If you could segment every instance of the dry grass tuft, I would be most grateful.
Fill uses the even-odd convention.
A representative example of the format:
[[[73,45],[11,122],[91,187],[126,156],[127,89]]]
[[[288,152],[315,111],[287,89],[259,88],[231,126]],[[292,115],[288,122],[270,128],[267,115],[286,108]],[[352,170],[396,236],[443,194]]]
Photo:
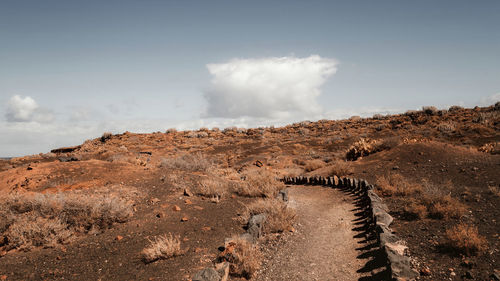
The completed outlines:
[[[305,163],[305,167],[304,168],[306,172],[310,172],[316,170],[325,166],[325,162],[319,159],[313,159],[315,160],[310,160]]]
[[[366,156],[375,151],[376,147],[376,141],[374,140],[362,138],[349,147],[348,152],[347,150],[346,156],[347,160],[352,160],[352,161],[356,160],[361,157]]]
[[[335,176],[333,175],[340,176],[344,176],[352,174],[354,171],[351,163],[345,161],[339,160],[335,160],[330,163],[328,163],[332,165],[328,167],[328,175],[326,176]]]
[[[410,195],[417,194],[422,192],[422,186],[416,183],[409,181],[400,174],[394,173],[387,176],[377,176],[376,180],[377,188],[383,196],[405,196]]]
[[[111,227],[114,223],[127,221],[132,214],[132,201],[108,193],[83,191],[73,191],[64,193],[46,194],[18,194],[10,195],[0,201],[0,214],[2,218],[0,222],[0,231],[7,239],[7,249],[19,248],[26,250],[36,246],[51,247],[58,243],[64,243],[70,240],[75,233],[85,233],[99,231]]]
[[[489,193],[492,195],[494,195],[500,197],[500,187],[496,186],[488,186]]]
[[[209,198],[220,199],[228,192],[229,188],[229,183],[226,181],[222,179],[218,178],[207,178],[209,179],[204,179],[199,182],[198,186],[194,191],[196,194],[205,197]]]
[[[429,199],[424,197],[424,200],[427,200],[429,205],[430,205],[429,210],[429,216],[433,218],[441,219],[458,218],[462,217],[467,211],[467,206],[454,198],[449,194],[442,197]]]
[[[409,204],[404,206],[404,212],[406,216],[410,219],[422,219],[427,217],[428,213],[427,207],[420,203],[414,201],[416,200],[412,200]]]
[[[257,246],[244,239],[237,236],[232,238],[230,243],[228,247],[231,253],[230,255],[227,255],[230,266],[230,274],[234,276],[243,277],[249,279],[253,277],[256,272],[260,267],[262,258],[262,254]]]
[[[478,253],[486,250],[488,246],[487,240],[478,233],[477,227],[462,223],[446,231],[446,235],[448,240],[448,246],[454,249],[466,254],[467,256],[474,255]]]
[[[235,187],[237,194],[241,196],[252,197],[260,197],[273,198],[277,195],[278,191],[284,188],[284,184],[276,179],[276,176],[272,173],[266,170],[251,170],[244,173],[245,180]]]
[[[295,211],[287,207],[287,205],[280,200],[274,199],[262,199],[251,203],[247,205],[241,217],[242,222],[246,224],[251,217],[251,216],[259,214],[266,214],[266,220],[263,229],[263,233],[277,233],[289,230],[291,229],[296,216]]]
[[[208,159],[200,153],[196,153],[194,154],[185,154],[181,156],[174,158],[164,158],[161,160],[160,167],[168,168],[173,169],[185,171],[208,171],[212,167],[213,163]]]
[[[183,253],[180,246],[181,242],[180,241],[179,236],[174,236],[170,233],[167,235],[163,235],[156,237],[155,236],[153,240],[149,240],[150,245],[141,251],[143,262],[150,263],[156,261],[160,259],[166,259],[177,256],[181,255]]]

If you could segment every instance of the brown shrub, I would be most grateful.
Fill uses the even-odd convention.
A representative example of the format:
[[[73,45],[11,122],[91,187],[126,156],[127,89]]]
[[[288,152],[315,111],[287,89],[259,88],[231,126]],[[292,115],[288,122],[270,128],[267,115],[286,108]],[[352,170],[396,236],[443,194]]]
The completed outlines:
[[[198,186],[194,192],[198,195],[204,196],[204,197],[220,199],[228,192],[229,188],[229,183],[226,181],[222,179],[218,178],[210,178],[208,179],[204,179],[199,182]]]
[[[58,244],[62,244],[69,241],[73,233],[72,231],[68,230],[67,225],[58,218],[49,219],[41,217],[33,213],[29,213],[19,218],[11,224],[5,233],[8,243],[8,248],[12,249],[14,248],[18,248],[22,250],[28,250],[34,247],[54,247]]]
[[[427,114],[430,115],[436,115],[438,113],[438,109],[434,106],[424,106],[423,108],[422,106],[422,111]]]
[[[328,175],[326,176],[335,176],[333,175],[340,176],[344,176],[352,174],[354,171],[351,163],[345,161],[339,160],[335,160],[330,163],[332,165],[328,167]]]
[[[170,233],[167,235],[163,235],[156,237],[155,236],[153,240],[149,240],[150,243],[141,253],[143,261],[147,263],[153,262],[160,259],[165,259],[181,255],[183,252],[181,251],[180,242],[179,236],[174,236]]]
[[[262,255],[257,245],[253,244],[246,240],[237,236],[232,238],[226,250],[230,250],[230,255],[228,255],[228,261],[230,264],[230,274],[234,276],[243,277],[250,279],[260,267],[262,258]]]
[[[102,230],[110,227],[117,222],[125,222],[132,214],[132,202],[121,197],[93,190],[92,192],[86,191],[75,191],[51,194],[19,194],[9,195],[0,202],[0,214],[8,214],[1,220],[0,230],[7,238],[7,248],[17,248],[28,249],[34,246],[50,247],[57,243],[63,243],[69,240],[74,233],[84,233]]]
[[[400,174],[395,173],[388,176],[377,176],[376,179],[377,188],[383,196],[393,196],[391,195],[400,196],[404,196],[421,193],[422,191],[422,186],[416,183],[409,181]]]
[[[439,131],[444,134],[449,134],[455,131],[456,130],[456,126],[455,123],[449,122],[442,122],[444,123],[440,123],[437,128],[438,130]]]
[[[448,246],[454,249],[464,253],[469,256],[477,254],[479,252],[486,250],[488,246],[487,240],[478,233],[477,227],[462,223],[446,231],[446,235],[448,240]]]
[[[284,188],[284,184],[276,179],[276,175],[266,170],[261,169],[257,170],[251,170],[244,173],[245,180],[240,183],[235,189],[237,194],[241,196],[254,197],[262,197],[273,198],[277,195],[278,191]]]
[[[467,207],[462,203],[448,194],[443,197],[437,198],[433,198],[430,202],[429,212],[429,216],[433,218],[444,219],[455,218],[459,218],[464,215],[467,211]]]
[[[212,167],[213,163],[208,159],[200,153],[193,154],[185,154],[181,156],[174,158],[162,158],[160,165],[160,167],[180,170],[187,171],[208,171]]]
[[[103,143],[112,138],[113,134],[109,132],[105,132],[100,138],[100,141],[103,142]]]
[[[416,200],[412,200],[410,203],[404,206],[404,211],[405,215],[411,219],[422,219],[426,217],[427,217],[428,213],[427,207],[420,203],[414,201]]]
[[[310,172],[323,167],[325,166],[325,162],[319,159],[315,159],[313,160],[307,161],[304,168],[306,172]]]
[[[361,157],[366,156],[375,151],[376,146],[375,145],[376,141],[370,139],[366,139],[362,138],[349,147],[348,151],[346,152],[346,156],[347,160],[352,160],[352,161],[356,160]]]
[[[263,226],[263,233],[277,233],[285,231],[291,229],[296,216],[295,211],[287,207],[287,205],[280,200],[274,199],[261,199],[247,205],[241,216],[242,223],[246,224],[251,217],[251,216],[259,214],[266,214],[266,220]]]
[[[494,195],[500,197],[500,188],[497,186],[488,186],[489,193],[492,195]]]

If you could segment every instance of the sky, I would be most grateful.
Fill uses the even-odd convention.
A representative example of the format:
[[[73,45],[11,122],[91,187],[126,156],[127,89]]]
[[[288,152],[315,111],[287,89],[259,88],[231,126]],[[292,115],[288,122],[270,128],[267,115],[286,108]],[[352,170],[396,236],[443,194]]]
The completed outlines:
[[[375,113],[395,113],[430,105],[445,108],[452,105],[473,106],[494,104],[500,97],[500,1],[425,0],[419,1],[396,0],[392,1],[271,1],[196,1],[122,0],[118,1],[18,0],[1,0],[0,5],[0,157],[7,157],[43,153],[60,146],[76,145],[108,131],[114,133],[164,131],[169,128],[188,129],[237,126],[241,127],[278,126],[303,120],[338,119],[354,115],[369,116]]]

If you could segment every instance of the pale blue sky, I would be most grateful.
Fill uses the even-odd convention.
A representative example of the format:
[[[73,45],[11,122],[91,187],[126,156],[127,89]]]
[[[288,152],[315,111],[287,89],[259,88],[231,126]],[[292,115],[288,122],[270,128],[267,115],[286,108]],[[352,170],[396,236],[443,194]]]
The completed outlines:
[[[109,130],[114,132],[163,130],[169,127],[192,128],[206,126],[280,124],[307,118],[333,118],[379,111],[402,111],[432,104],[441,107],[457,104],[472,106],[493,101],[490,97],[500,93],[500,1],[207,1],[44,1],[2,0],[0,4],[0,132],[0,157],[45,152],[56,146],[76,144]],[[260,58],[309,58],[312,54],[336,61],[334,73],[329,75],[319,87],[320,95],[310,97],[323,107],[316,115],[293,104],[279,112],[283,118],[263,116],[203,116],[209,103],[204,95],[213,87],[212,80],[216,77],[225,83],[228,79],[208,71],[206,64],[225,64],[232,68],[231,59],[249,60],[245,66],[260,68]],[[33,98],[39,111],[49,114],[51,118],[35,118],[33,114],[26,118],[8,119],[8,112],[13,106],[9,101],[16,95]],[[234,88],[214,89],[229,100],[242,96],[231,96]],[[243,84],[248,95],[262,89],[254,84]],[[267,85],[283,86],[267,79],[261,82]],[[277,77],[290,74],[286,71],[276,73]],[[301,87],[306,92],[314,87]]]

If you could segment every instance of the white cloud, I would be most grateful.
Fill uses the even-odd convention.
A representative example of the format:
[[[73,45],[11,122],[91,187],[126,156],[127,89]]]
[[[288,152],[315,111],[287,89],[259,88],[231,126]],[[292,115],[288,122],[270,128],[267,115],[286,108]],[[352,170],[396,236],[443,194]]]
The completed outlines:
[[[211,83],[211,88],[205,92],[205,97],[208,102],[208,107],[204,117],[212,117],[235,118],[245,116],[264,118],[288,118],[296,114],[315,115],[322,112],[321,106],[317,103],[316,99],[321,93],[321,87],[329,77],[337,71],[337,63],[334,59],[323,58],[317,55],[313,55],[305,58],[289,57],[276,57],[256,59],[233,59],[225,63],[207,65],[208,70],[213,77]]]
[[[54,117],[52,112],[50,110],[40,107],[34,99],[28,96],[24,98],[18,95],[13,95],[7,103],[7,107],[5,115],[7,122],[30,122],[47,123],[53,121]]]
[[[480,102],[482,106],[489,106],[495,104],[495,103],[500,101],[500,92],[495,94],[494,94],[490,96],[482,98]]]

